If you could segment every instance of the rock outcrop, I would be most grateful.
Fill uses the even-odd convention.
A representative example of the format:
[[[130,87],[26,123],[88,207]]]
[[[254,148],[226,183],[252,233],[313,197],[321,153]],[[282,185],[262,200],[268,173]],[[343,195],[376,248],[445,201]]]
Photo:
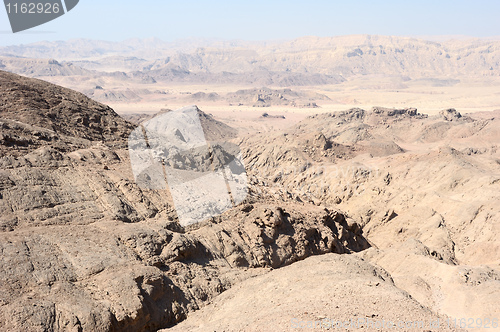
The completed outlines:
[[[462,116],[462,115],[454,109],[448,109],[440,111],[440,114],[444,120],[449,121],[456,121],[463,117]]]
[[[0,147],[4,154],[14,155],[21,155],[42,146],[50,146],[61,150],[68,151],[83,147],[88,147],[94,142],[100,142],[107,146],[118,147],[124,147],[125,139],[134,127],[119,116],[108,106],[95,102],[82,94],[74,91],[38,80],[26,78],[18,75],[0,71],[0,128],[2,128],[0,139]]]

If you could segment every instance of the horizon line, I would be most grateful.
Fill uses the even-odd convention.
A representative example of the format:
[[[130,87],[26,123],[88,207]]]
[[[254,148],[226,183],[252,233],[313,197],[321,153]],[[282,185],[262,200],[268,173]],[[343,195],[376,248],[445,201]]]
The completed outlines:
[[[32,45],[42,43],[51,43],[75,41],[80,40],[116,43],[122,43],[133,40],[158,40],[167,43],[172,43],[181,41],[194,40],[219,41],[228,42],[253,42],[257,43],[262,42],[275,42],[277,43],[297,40],[307,38],[332,39],[332,38],[373,36],[378,37],[389,37],[406,38],[437,42],[446,42],[456,40],[472,40],[495,41],[500,41],[500,35],[495,35],[483,37],[468,35],[395,35],[373,34],[348,34],[344,35],[333,35],[329,36],[309,35],[305,35],[292,38],[274,39],[244,39],[212,37],[201,37],[193,36],[168,40],[156,36],[144,37],[135,37],[119,40],[84,38],[72,38],[56,40],[43,40],[24,44],[24,43],[5,45],[0,46],[0,48],[14,46]],[[24,34],[32,34],[55,33],[55,31],[36,31],[26,32]],[[9,31],[1,31],[0,34],[7,34]]]

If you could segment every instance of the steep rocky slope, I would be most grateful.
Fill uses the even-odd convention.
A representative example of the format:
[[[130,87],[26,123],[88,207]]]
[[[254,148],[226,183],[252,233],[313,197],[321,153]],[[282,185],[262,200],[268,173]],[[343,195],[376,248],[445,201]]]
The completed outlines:
[[[79,147],[90,146],[90,141],[101,142],[106,145],[118,144],[126,138],[133,127],[120,117],[108,106],[96,102],[77,92],[37,80],[27,78],[6,72],[0,70],[0,113],[3,129],[2,148],[19,149],[29,152],[40,146],[47,146],[57,141],[75,142]],[[7,137],[7,133],[15,133]]]
[[[9,331],[32,330],[64,331],[69,330],[98,331],[149,331],[172,325],[185,318],[188,313],[204,305],[215,296],[239,281],[274,268],[289,264],[311,255],[331,252],[340,253],[365,249],[367,244],[352,224],[348,224],[340,213],[317,208],[306,208],[287,204],[271,203],[267,204],[248,204],[204,225],[197,230],[185,231],[171,231],[172,226],[167,219],[152,219],[138,223],[127,223],[102,219],[88,225],[78,225],[23,227],[11,232],[0,233],[0,242],[2,255],[0,325]]]
[[[0,150],[1,208],[0,229],[9,230],[21,226],[42,224],[87,223],[106,217],[127,220],[138,220],[171,210],[161,194],[151,193],[148,198],[136,199],[145,195],[128,178],[128,169],[123,168],[129,158],[123,149],[127,146],[126,139],[134,126],[120,117],[109,107],[91,100],[79,93],[41,81],[22,77],[14,74],[0,72],[1,91],[0,118]]]

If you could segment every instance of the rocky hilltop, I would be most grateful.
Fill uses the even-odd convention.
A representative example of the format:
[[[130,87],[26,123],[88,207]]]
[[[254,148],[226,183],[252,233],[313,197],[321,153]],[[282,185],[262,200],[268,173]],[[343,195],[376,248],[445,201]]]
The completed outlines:
[[[120,145],[125,140],[132,129],[132,125],[120,117],[108,106],[96,102],[77,92],[34,79],[30,79],[17,75],[0,71],[0,114],[2,121],[2,130],[1,145],[2,149],[9,149],[9,155],[15,150],[19,154],[30,152],[41,146],[57,146],[67,151],[80,147],[90,146],[94,142],[100,142],[108,146]]]

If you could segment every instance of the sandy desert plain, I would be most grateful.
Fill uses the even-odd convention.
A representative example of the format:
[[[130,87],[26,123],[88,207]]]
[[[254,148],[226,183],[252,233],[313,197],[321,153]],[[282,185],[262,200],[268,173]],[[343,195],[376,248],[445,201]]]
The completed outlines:
[[[164,108],[175,110],[192,104],[196,104],[207,113],[211,113],[219,120],[245,130],[248,126],[248,120],[252,123],[250,127],[261,124],[270,128],[285,128],[294,124],[313,114],[343,111],[353,108],[360,108],[368,110],[375,106],[398,108],[412,107],[417,108],[420,113],[431,115],[436,115],[442,110],[448,108],[455,108],[462,113],[470,113],[500,109],[500,78],[494,77],[486,81],[473,79],[463,81],[452,86],[437,86],[432,81],[412,82],[403,88],[398,88],[394,78],[382,77],[361,78],[340,84],[325,86],[291,87],[295,91],[310,91],[328,96],[329,100],[318,101],[318,108],[280,105],[272,105],[268,107],[252,107],[252,105],[235,105],[224,101],[191,100],[187,98],[183,101],[179,101],[187,93],[191,94],[199,92],[223,94],[240,90],[253,89],[253,86],[237,86],[171,85],[159,86],[155,84],[154,88],[171,91],[172,96],[165,98],[145,98],[137,102],[129,102],[111,101],[107,103],[119,114],[147,113],[153,114]],[[284,115],[286,119],[277,119],[273,121],[259,119],[264,112],[273,115]],[[282,87],[269,86],[270,89],[280,90]],[[143,84],[137,88],[145,88]]]

